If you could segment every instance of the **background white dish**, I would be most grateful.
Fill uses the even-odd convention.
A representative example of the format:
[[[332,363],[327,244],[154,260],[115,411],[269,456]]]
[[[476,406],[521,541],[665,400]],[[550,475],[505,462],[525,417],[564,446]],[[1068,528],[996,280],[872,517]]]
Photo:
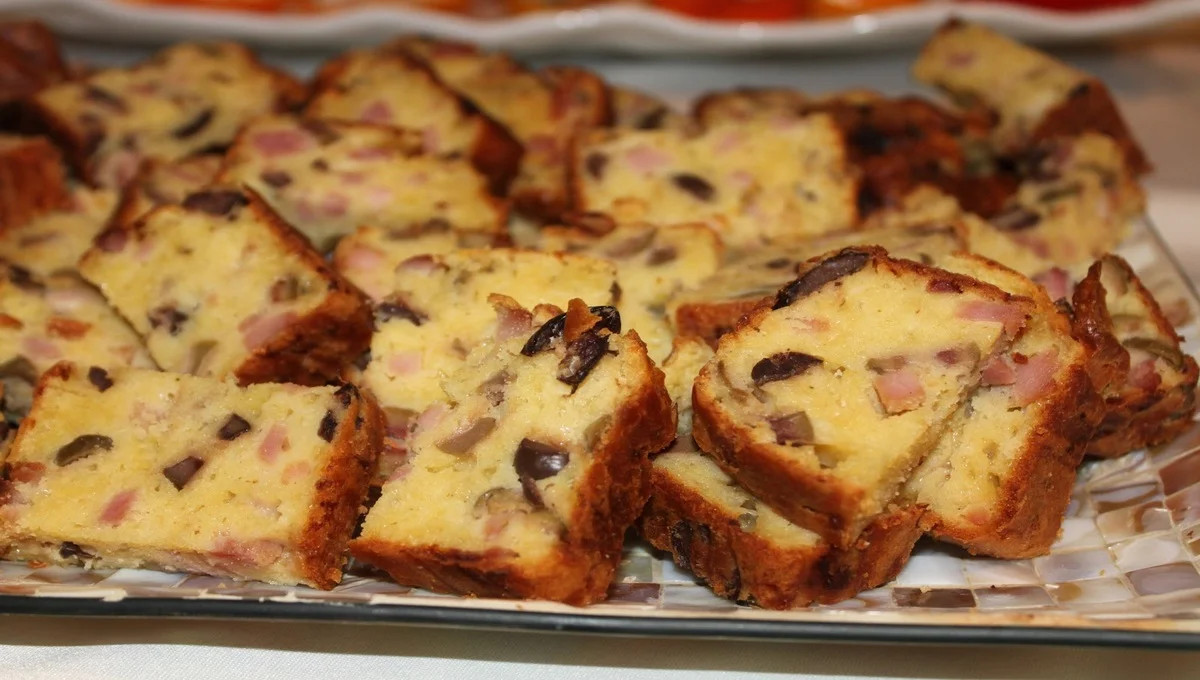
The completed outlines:
[[[364,8],[310,16],[282,16],[184,8],[131,5],[114,0],[0,0],[0,13],[40,18],[66,35],[123,42],[154,43],[193,38],[228,38],[276,48],[333,48],[377,42],[401,32],[417,32],[471,40],[485,46],[524,52],[599,50],[658,55],[686,53],[731,54],[778,50],[809,51],[847,51],[914,45],[925,39],[931,31],[951,14],[986,23],[1016,38],[1042,43],[1079,41],[1132,33],[1200,16],[1200,0],[1155,0],[1141,6],[1079,14],[1059,14],[1016,5],[938,2],[844,19],[773,24],[700,22],[640,7],[620,6],[527,15],[512,19],[479,20],[397,7]]]

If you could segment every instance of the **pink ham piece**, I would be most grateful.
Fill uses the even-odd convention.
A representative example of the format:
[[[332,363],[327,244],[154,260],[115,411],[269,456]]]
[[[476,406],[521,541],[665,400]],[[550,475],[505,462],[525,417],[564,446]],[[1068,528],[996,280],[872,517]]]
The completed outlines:
[[[310,463],[306,461],[298,461],[285,466],[281,474],[281,481],[286,484],[297,482],[306,478],[312,473],[312,467]]]
[[[418,417],[413,432],[427,430],[434,427],[443,420],[449,411],[447,405],[439,401],[425,409]]]
[[[290,445],[287,434],[287,426],[282,423],[274,423],[268,431],[260,445],[258,451],[260,459],[268,464],[272,464],[277,460],[279,453],[289,449]]]
[[[909,369],[901,369],[881,374],[874,379],[874,387],[877,395],[886,412],[890,415],[913,410],[920,407],[924,401],[925,395],[923,387],[917,374]]]
[[[216,541],[213,549],[208,553],[211,557],[243,567],[265,567],[278,561],[284,553],[285,546],[279,542],[263,539],[247,541],[242,541],[223,536]]]
[[[27,336],[21,339],[22,354],[34,359],[45,361],[55,361],[63,356],[57,345],[41,336]]]
[[[320,205],[320,212],[326,217],[334,218],[343,216],[347,213],[350,203],[349,199],[346,195],[337,193],[329,193],[324,196]]]
[[[1013,390],[1013,401],[1018,406],[1025,406],[1045,397],[1052,392],[1055,385],[1054,377],[1059,365],[1057,349],[1037,353],[1031,356],[1023,363],[1015,363],[1015,380]]]
[[[643,144],[634,147],[625,153],[626,162],[637,172],[648,174],[658,171],[669,165],[672,160],[671,156],[648,145]]]
[[[92,289],[82,286],[70,286],[72,287],[49,289],[45,295],[45,300],[52,310],[58,313],[66,313],[75,311],[86,305],[104,303],[104,298]]]
[[[249,140],[250,145],[266,159],[282,157],[302,152],[315,147],[315,141],[312,136],[303,131],[294,129],[282,129],[280,130],[264,130],[253,133]]]
[[[105,158],[101,161],[95,171],[96,181],[99,186],[110,188],[122,188],[132,180],[139,170],[143,158],[140,153],[128,150],[118,150]]]
[[[129,489],[116,494],[104,507],[99,518],[100,523],[112,526],[117,526],[124,520],[135,501],[137,496],[137,489]]]
[[[816,333],[829,331],[831,327],[828,320],[819,318],[806,318],[799,321],[801,322],[803,330]]]
[[[981,384],[984,386],[999,386],[1012,385],[1016,380],[1016,375],[1011,365],[1002,357],[991,357],[985,361],[981,369]]]
[[[528,334],[532,329],[532,313],[521,308],[512,308],[498,303],[495,308],[497,314],[496,337],[497,342],[504,342],[510,339]]]
[[[344,255],[338,258],[338,268],[344,271],[350,270],[357,271],[373,270],[384,263],[384,254],[379,250],[363,245],[355,245],[346,251]]]
[[[392,108],[385,100],[374,100],[363,109],[359,116],[359,120],[363,122],[377,124],[387,124],[393,122],[394,114]]]
[[[239,324],[238,329],[242,334],[244,344],[247,349],[252,351],[257,349],[276,337],[285,329],[295,323],[299,317],[295,312],[289,311],[281,313],[262,313],[253,315],[245,319]]]
[[[387,481],[391,482],[403,480],[405,478],[412,472],[412,466],[405,462],[399,465],[393,470],[391,474],[387,476]]]
[[[365,201],[372,210],[380,210],[391,204],[395,198],[394,192],[390,189],[386,187],[375,186],[369,188],[366,192]]]
[[[426,126],[422,131],[422,143],[424,151],[429,154],[438,154],[440,147],[440,133],[434,126]]]
[[[997,302],[974,300],[961,304],[957,312],[957,316],[965,320],[1002,323],[1006,334],[1010,337],[1016,337],[1026,322],[1025,314],[1018,306]]]
[[[1034,277],[1033,280],[1044,288],[1045,288],[1050,298],[1055,301],[1068,298],[1072,294],[1073,288],[1072,281],[1068,273],[1063,269],[1055,267]]]
[[[386,363],[389,373],[395,376],[408,376],[413,375],[420,371],[422,367],[422,353],[419,351],[409,351],[395,354],[389,356]]]
[[[1155,358],[1148,358],[1134,365],[1129,372],[1127,380],[1128,384],[1148,392],[1153,392],[1159,389],[1162,383],[1162,379],[1156,368]]]
[[[339,173],[338,176],[342,183],[347,185],[356,186],[363,184],[366,181],[367,177],[366,173],[351,171]]]
[[[427,274],[436,271],[439,265],[433,256],[427,255],[418,255],[409,258],[401,262],[397,267],[397,272],[402,271],[417,274]]]

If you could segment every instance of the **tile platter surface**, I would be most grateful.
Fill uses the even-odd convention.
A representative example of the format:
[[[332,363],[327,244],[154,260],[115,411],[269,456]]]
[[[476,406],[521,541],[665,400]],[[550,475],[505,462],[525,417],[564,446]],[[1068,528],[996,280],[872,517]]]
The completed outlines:
[[[1031,560],[1005,561],[969,557],[956,549],[924,540],[895,582],[838,604],[784,612],[768,612],[719,599],[664,557],[631,540],[605,603],[582,609],[552,603],[456,598],[402,587],[352,565],[343,583],[331,591],[231,581],[213,577],[140,570],[94,571],[0,561],[0,611],[38,612],[37,603],[66,598],[85,604],[78,613],[103,614],[140,601],[158,601],[156,612],[177,615],[201,614],[191,603],[206,601],[324,605],[333,608],[320,618],[362,619],[362,609],[436,607],[460,611],[565,614],[582,621],[601,617],[725,621],[731,626],[741,622],[807,622],[1061,628],[1194,633],[1200,646],[1200,422],[1172,444],[1107,461],[1089,462],[1081,469],[1059,538],[1049,554]],[[1200,354],[1200,303],[1150,227],[1139,223],[1119,252],[1132,263],[1186,337],[1185,351]]]

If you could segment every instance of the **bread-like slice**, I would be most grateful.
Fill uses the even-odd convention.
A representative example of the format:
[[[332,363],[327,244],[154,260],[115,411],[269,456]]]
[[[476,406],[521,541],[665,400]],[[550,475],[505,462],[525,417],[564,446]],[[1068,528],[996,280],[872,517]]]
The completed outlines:
[[[303,88],[293,77],[262,65],[248,48],[233,42],[183,43],[165,49],[146,60],[127,68],[108,69],[42,90],[29,100],[33,114],[67,151],[77,171],[89,184],[118,189],[134,177],[143,159],[176,160],[199,152],[229,145],[243,125],[262,115],[292,108],[303,94]]]
[[[0,234],[20,227],[44,214],[69,207],[71,202],[60,152],[47,139],[40,137],[24,137],[0,134]]]
[[[620,291],[619,308],[626,327],[636,329],[647,344],[651,358],[660,363],[671,350],[673,333],[665,315],[666,303],[678,291],[694,287],[717,271],[723,258],[724,246],[713,230],[702,224],[661,225],[623,225],[602,236],[577,228],[545,227],[541,232],[540,247],[544,250],[575,253],[608,260],[616,264]]]
[[[1094,349],[1095,357],[1090,368],[1093,383],[1102,393],[1105,405],[1104,417],[1087,449],[1090,454],[1102,457],[1115,457],[1132,450],[1168,442],[1191,426],[1196,407],[1195,392],[1199,371],[1196,361],[1180,349],[1180,338],[1149,290],[1145,287],[1127,262],[1115,255],[1107,255],[1093,264],[1073,294],[1074,322],[1077,338]]]
[[[437,218],[405,228],[387,228],[370,225],[360,227],[340,240],[333,254],[334,268],[375,301],[381,301],[395,290],[395,270],[404,260],[423,255],[439,255],[465,249],[507,245],[506,235],[479,231],[460,230]]]
[[[42,276],[75,271],[80,257],[91,247],[93,238],[104,229],[117,203],[117,194],[109,190],[95,190],[77,186],[70,194],[70,205],[36,218],[19,229],[0,234],[0,257]]]
[[[143,337],[154,360],[166,370],[219,378],[234,377],[243,384],[270,381],[322,384],[339,373],[343,364],[362,354],[371,337],[371,310],[365,296],[329,267],[303,236],[289,226],[254,192],[216,187],[189,195],[180,205],[161,206],[131,225],[112,225],[98,236],[94,247],[80,260],[80,273],[94,284]]]
[[[365,224],[403,228],[441,219],[464,231],[505,234],[508,206],[488,192],[487,180],[466,160],[425,153],[421,134],[380,125],[331,122],[283,116],[263,117],[246,126],[228,153],[218,180],[243,183],[262,195],[282,217],[303,233],[321,250],[331,249],[338,238]]]
[[[904,481],[938,442],[949,419],[979,383],[981,366],[1005,351],[1034,311],[1031,302],[975,280],[906,260],[888,258],[882,248],[847,248],[820,261],[778,293],[774,306],[755,311],[719,342],[715,357],[702,370],[694,392],[694,436],[701,449],[713,456],[739,483],[790,520],[818,533],[839,548],[848,548],[876,517],[893,510]]]
[[[369,354],[348,370],[347,377],[373,394],[380,402],[388,416],[389,430],[380,470],[381,478],[393,473],[406,454],[408,438],[423,412],[445,397],[440,378],[459,369],[473,348],[528,333],[534,320],[527,310],[546,306],[558,313],[569,298],[583,297],[612,306],[616,299],[616,272],[613,264],[584,256],[505,249],[455,251],[444,255],[419,255],[404,261],[396,270],[393,293],[375,305],[376,330],[372,338]]]
[[[811,258],[847,247],[861,245],[878,245],[894,256],[928,262],[941,255],[963,249],[966,244],[955,221],[920,221],[869,231],[852,231],[833,234],[783,248],[768,250],[746,256],[726,266],[695,288],[683,290],[668,302],[668,315],[676,334],[702,338],[715,348],[719,338],[733,329],[743,316],[771,301],[778,290],[803,272]]]
[[[649,455],[668,446],[676,430],[674,411],[662,379],[634,330],[620,336],[620,315],[613,307],[588,307],[574,298],[566,314],[472,354],[463,369],[446,379],[446,395],[452,403],[416,433],[406,465],[386,484],[364,523],[361,536],[350,543],[353,556],[383,569],[400,583],[463,595],[549,599],[580,605],[603,599],[621,556],[624,533],[635,521],[649,494]]]
[[[325,64],[315,77],[314,93],[304,112],[312,118],[391,125],[421,132],[426,152],[432,154],[462,154],[487,178],[492,192],[502,197],[519,169],[523,148],[508,130],[443,82],[429,65],[401,49],[385,46],[377,49],[350,51]]]
[[[159,205],[180,203],[189,195],[202,189],[214,181],[222,165],[223,156],[219,154],[201,154],[174,161],[149,160],[145,162],[135,177],[124,188],[112,219],[120,223],[130,223]]]
[[[405,51],[429,64],[441,79],[511,131],[524,147],[519,173],[512,183],[509,194],[519,212],[541,221],[557,221],[568,208],[568,158],[573,139],[580,130],[611,124],[613,117],[611,98],[606,83],[596,75],[580,68],[556,67],[534,72],[502,53],[481,51],[473,45],[416,37],[405,37],[392,42],[391,47]]]
[[[674,130],[591,130],[580,138],[572,160],[574,205],[580,212],[609,214],[618,224],[642,221],[660,224],[699,222],[710,225],[731,248],[742,249],[781,245],[853,226],[859,220],[854,200],[858,182],[847,164],[843,138],[830,117],[820,115],[773,124],[761,122],[715,126],[695,135]]]
[[[903,493],[911,502],[928,507],[921,524],[936,538],[961,545],[974,554],[1017,560],[1045,554],[1058,535],[1080,461],[1102,414],[1102,404],[1087,375],[1090,352],[1072,337],[1071,323],[1037,282],[979,256],[960,254],[938,259],[937,264],[946,270],[969,276],[1032,300],[1036,306],[1022,336],[1013,342],[1009,353],[984,366],[982,384],[952,417],[940,442],[906,482]]]
[[[836,550],[815,533],[791,523],[741,488],[712,461],[696,453],[666,453],[654,459],[651,477],[651,497],[639,523],[641,532],[652,545],[670,553],[678,565],[693,572],[720,596],[770,609],[790,609],[815,603],[835,603],[894,579],[906,562],[920,533],[915,519],[921,512],[913,507],[888,514],[876,520],[850,549]]]
[[[151,567],[330,589],[340,581],[345,548],[376,461],[382,423],[377,407],[352,385],[303,388],[292,385],[255,385],[242,389],[228,382],[190,376],[133,369],[100,371],[64,362],[49,371],[37,387],[33,409],[8,453],[0,513],[0,546],[5,558],[103,569]]]
[[[1009,152],[1018,151],[1042,140],[1074,136],[1091,131],[1108,135],[1117,141],[1133,173],[1139,175],[1149,171],[1150,165],[1121,116],[1108,90],[1100,80],[1073,68],[1041,52],[1018,43],[982,25],[951,19],[927,42],[912,69],[916,80],[939,87],[956,99],[969,105],[982,105],[994,113],[997,120],[992,139],[998,148]]]
[[[652,129],[690,129],[694,124],[689,117],[673,109],[669,103],[657,97],[642,91],[622,86],[610,85],[613,113],[612,125],[616,127],[647,130]]]

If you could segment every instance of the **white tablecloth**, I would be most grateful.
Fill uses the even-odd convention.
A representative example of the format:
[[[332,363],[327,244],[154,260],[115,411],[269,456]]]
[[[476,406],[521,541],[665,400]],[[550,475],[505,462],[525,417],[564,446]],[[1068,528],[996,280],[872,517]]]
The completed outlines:
[[[346,677],[359,679],[420,677],[429,680],[465,677],[524,680],[628,677],[636,679],[789,676],[801,678],[1030,678],[1062,680],[1137,677],[1200,679],[1200,654],[1100,649],[888,646],[638,639],[382,626],[247,622],[71,620],[0,616],[0,679],[66,678],[101,679]],[[1200,30],[1183,30],[1174,38],[1071,51],[1063,56],[1108,80],[1158,171],[1152,181],[1152,215],[1195,280],[1200,276]],[[722,86],[779,84],[819,91],[860,84],[895,93],[910,88],[905,70],[912,53],[885,53],[854,57],[812,57],[722,62],[685,61],[648,63],[631,60],[584,60],[616,81],[681,96]],[[75,55],[106,62],[126,62],[137,55],[118,48],[76,45]],[[274,59],[301,68],[310,67],[315,58],[292,55]]]

